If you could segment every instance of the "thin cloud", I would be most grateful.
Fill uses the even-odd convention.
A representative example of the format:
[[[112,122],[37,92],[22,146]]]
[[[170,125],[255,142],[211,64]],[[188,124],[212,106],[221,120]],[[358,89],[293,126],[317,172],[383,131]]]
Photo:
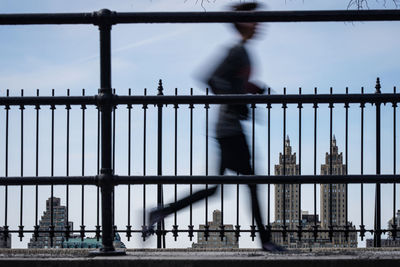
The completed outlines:
[[[181,27],[175,31],[151,37],[147,39],[142,40],[125,45],[112,50],[112,53],[117,53],[135,48],[141,47],[145,45],[148,45],[157,43],[180,35],[185,33],[189,31],[189,28],[185,27]],[[92,55],[85,58],[83,58],[77,61],[77,63],[80,63],[90,61],[95,59],[99,59],[99,55],[97,53],[96,55]]]

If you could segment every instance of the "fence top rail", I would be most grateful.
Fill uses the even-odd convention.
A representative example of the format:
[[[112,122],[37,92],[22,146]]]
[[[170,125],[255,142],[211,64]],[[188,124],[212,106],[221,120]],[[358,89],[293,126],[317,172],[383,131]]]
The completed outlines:
[[[144,104],[240,104],[244,103],[265,104],[329,104],[342,103],[347,104],[356,103],[396,103],[400,102],[400,94],[394,93],[377,93],[373,94],[291,94],[269,95],[182,95],[178,96],[172,95],[142,96],[127,96],[113,95],[112,103],[115,105],[124,104],[133,104],[137,105]],[[31,105],[35,106],[46,105],[100,105],[102,100],[100,96],[22,96],[0,97],[0,106],[8,106]]]
[[[250,11],[234,12],[230,11],[222,12],[117,12],[103,9],[99,11],[82,13],[33,13],[11,14],[0,14],[0,25],[21,25],[44,24],[92,24],[96,25],[107,24],[132,23],[219,23],[242,22],[329,22],[352,21],[400,21],[400,10],[323,10],[301,11]]]
[[[134,176],[122,176],[114,175],[110,182],[115,185],[138,184],[138,185],[145,184],[316,184],[333,184],[388,183],[400,183],[400,175],[387,174],[376,175],[301,175],[279,176],[257,175],[246,175],[238,176],[234,175],[230,176],[211,175],[207,176],[197,175],[192,176],[184,175],[175,176],[171,175],[167,175],[159,176],[155,175],[143,176],[138,175]],[[104,178],[100,175],[95,176],[55,176],[51,177],[47,176],[21,177],[0,177],[0,186],[7,185],[68,185],[102,185]]]

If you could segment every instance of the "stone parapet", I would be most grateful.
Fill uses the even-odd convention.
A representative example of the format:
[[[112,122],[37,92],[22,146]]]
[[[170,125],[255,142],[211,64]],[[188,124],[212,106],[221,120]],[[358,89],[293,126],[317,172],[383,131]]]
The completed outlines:
[[[399,266],[400,258],[400,248],[394,249],[317,249],[313,251],[305,250],[292,250],[282,253],[270,253],[255,249],[139,249],[127,250],[127,256],[109,257],[89,257],[90,249],[4,249],[0,250],[0,266],[15,267],[29,266],[40,267],[45,266],[76,267],[81,266],[108,267],[112,264],[113,267],[123,267],[160,266],[211,267],[216,266],[221,267],[225,266],[234,267],[239,266],[298,267],[336,266],[345,267],[365,267],[383,265],[386,267]]]

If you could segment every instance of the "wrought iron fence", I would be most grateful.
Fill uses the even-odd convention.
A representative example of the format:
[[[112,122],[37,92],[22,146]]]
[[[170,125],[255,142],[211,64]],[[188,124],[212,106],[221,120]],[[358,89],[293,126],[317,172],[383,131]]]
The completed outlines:
[[[165,23],[222,22],[245,21],[276,22],[319,21],[363,21],[400,20],[400,10],[340,11],[251,12],[163,13],[118,13],[107,10],[92,13],[70,14],[16,14],[0,15],[0,25],[41,24],[92,24],[100,26],[100,88],[98,94],[91,96],[68,96],[53,96],[38,96],[14,96],[0,96],[0,106],[5,106],[5,147],[5,174],[0,179],[0,185],[5,186],[4,223],[2,232],[5,237],[10,233],[17,233],[21,239],[25,233],[32,233],[37,238],[42,231],[53,237],[60,231],[67,238],[74,232],[79,232],[81,239],[88,233],[95,233],[98,238],[102,237],[102,246],[101,253],[115,253],[113,242],[115,232],[124,232],[129,239],[133,233],[142,234],[144,229],[132,229],[131,219],[131,185],[143,185],[143,227],[146,227],[145,209],[146,205],[145,186],[149,184],[157,184],[157,205],[163,205],[163,184],[175,185],[175,201],[177,184],[190,184],[190,193],[196,184],[230,184],[268,184],[267,195],[270,200],[270,184],[283,184],[283,201],[285,202],[286,185],[298,184],[301,196],[301,184],[314,184],[314,211],[316,215],[316,184],[330,184],[330,212],[332,208],[332,184],[344,184],[347,202],[347,184],[361,184],[360,228],[350,227],[346,208],[346,225],[335,227],[331,212],[328,229],[319,229],[316,217],[311,229],[303,229],[301,225],[301,202],[298,206],[298,229],[288,229],[285,215],[286,203],[283,203],[283,222],[277,227],[272,227],[270,216],[270,203],[268,203],[267,220],[267,228],[270,234],[279,233],[286,239],[288,233],[297,233],[297,238],[301,239],[304,233],[310,232],[315,241],[320,233],[328,233],[330,239],[337,233],[344,233],[347,239],[350,233],[357,233],[363,238],[366,232],[374,233],[374,246],[381,246],[381,234],[390,231],[395,239],[398,231],[395,222],[390,230],[381,227],[381,183],[393,183],[393,219],[396,214],[396,187],[399,177],[396,172],[396,108],[400,98],[396,91],[392,93],[381,93],[378,79],[375,93],[346,94],[313,94],[273,95],[269,92],[265,95],[185,95],[164,95],[161,80],[158,89],[158,96],[146,96],[118,95],[112,92],[111,77],[111,55],[110,50],[112,25],[119,23]],[[252,114],[252,160],[255,165],[255,110],[257,106],[265,106],[267,110],[267,173],[263,175],[219,176],[209,174],[208,142],[209,138],[209,105],[250,103]],[[271,110],[274,105],[279,105],[283,111],[283,170],[286,170],[285,143],[287,119],[286,110],[290,104],[297,105],[298,114],[299,160],[299,173],[294,175],[271,175],[270,149],[271,145]],[[38,185],[51,185],[51,200],[54,196],[53,187],[57,185],[66,185],[67,211],[70,196],[68,185],[81,185],[82,210],[80,230],[72,231],[68,222],[63,230],[57,230],[54,224],[53,211],[53,201],[50,201],[51,219],[48,230],[40,230],[38,223]],[[143,147],[143,175],[132,175],[131,164],[131,118],[133,106],[141,106],[143,110],[143,144],[146,144],[146,112],[149,105],[155,105],[157,109],[157,175],[146,175],[146,146]],[[115,108],[126,105],[128,114],[128,172],[126,176],[115,173]],[[188,105],[190,109],[190,128],[189,175],[178,175],[177,166],[177,111],[180,105]],[[360,105],[361,121],[360,135],[361,139],[361,167],[359,174],[348,174],[348,127],[349,123],[348,110],[351,104]],[[317,175],[317,121],[318,109],[320,104],[327,104],[329,109],[330,163],[328,175]],[[332,163],[333,119],[333,106],[341,104],[345,109],[345,175],[334,175]],[[381,104],[392,103],[393,113],[393,174],[381,174]],[[69,149],[70,139],[70,114],[71,106],[79,106],[82,111],[82,150],[81,175],[74,176],[70,175]],[[51,176],[39,176],[39,116],[42,106],[50,106],[51,114]],[[85,110],[89,105],[97,108],[97,174],[90,176],[85,175]],[[193,175],[193,108],[201,104],[205,113],[205,175]],[[29,177],[24,174],[24,110],[26,106],[33,106],[36,111],[36,133],[35,138],[36,152],[35,165],[36,175]],[[54,169],[54,149],[55,109],[59,106],[66,108],[66,175],[56,177]],[[376,169],[375,174],[364,174],[364,110],[367,103],[375,104],[375,161]],[[314,112],[313,141],[313,175],[302,174],[302,113],[303,105],[311,106]],[[173,229],[167,229],[161,223],[156,227],[157,247],[162,247],[164,238],[167,233],[172,233],[176,240],[180,232],[187,232],[192,239],[194,232],[204,232],[206,237],[210,231],[218,231],[222,239],[227,232],[234,232],[237,238],[243,233],[249,232],[254,239],[257,231],[253,223],[250,229],[241,229],[238,218],[234,230],[225,230],[195,229],[192,221],[193,211],[190,207],[190,224],[186,230],[178,226],[175,212]],[[166,105],[172,105],[174,112],[174,175],[163,175],[163,111]],[[9,140],[10,110],[14,107],[20,108],[20,176],[9,176]],[[128,185],[128,221],[126,229],[117,229],[114,224],[114,188],[118,185]],[[26,230],[23,223],[23,190],[26,185],[36,185],[35,225],[33,230]],[[86,229],[84,209],[85,185],[97,186],[97,224],[94,229]],[[376,185],[375,220],[373,229],[366,229],[363,219],[364,205],[363,184],[372,183]],[[7,220],[9,211],[8,190],[9,186],[20,186],[20,224],[18,229],[10,229]],[[205,212],[205,226],[208,224],[208,205],[206,199]],[[221,199],[221,208],[225,207],[223,193]],[[237,219],[240,213],[237,206]],[[239,194],[237,185],[237,199]]]

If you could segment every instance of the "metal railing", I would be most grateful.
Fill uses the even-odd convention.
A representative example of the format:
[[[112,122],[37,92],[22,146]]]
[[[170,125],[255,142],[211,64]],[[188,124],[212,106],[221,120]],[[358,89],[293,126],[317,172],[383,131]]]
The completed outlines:
[[[22,238],[24,233],[33,232],[37,237],[39,230],[36,219],[35,230],[25,230],[22,221],[23,185],[34,185],[57,185],[82,185],[82,202],[84,193],[83,185],[97,185],[102,200],[98,200],[98,215],[101,208],[101,227],[99,222],[94,230],[85,229],[83,212],[81,229],[78,231],[82,237],[88,232],[93,232],[102,237],[102,245],[101,254],[114,253],[113,239],[115,231],[125,232],[129,239],[134,232],[141,233],[144,229],[135,229],[128,223],[126,230],[115,230],[113,220],[113,193],[115,185],[128,184],[158,184],[157,203],[163,205],[162,184],[243,184],[254,183],[271,184],[330,184],[334,183],[353,184],[376,183],[375,222],[374,229],[366,229],[362,220],[359,230],[350,230],[347,224],[344,230],[334,229],[331,220],[329,230],[318,229],[316,221],[313,231],[315,239],[320,232],[329,232],[331,237],[334,232],[358,232],[363,237],[367,231],[374,233],[375,246],[379,247],[381,243],[381,233],[389,231],[381,228],[381,183],[394,183],[393,218],[396,210],[396,184],[399,180],[396,170],[396,149],[394,149],[394,170],[392,175],[381,174],[381,127],[380,114],[381,104],[392,103],[394,112],[394,147],[396,147],[396,122],[395,117],[397,104],[400,100],[400,95],[395,94],[380,93],[380,85],[378,80],[375,94],[328,94],[270,95],[254,96],[248,95],[164,96],[160,82],[158,96],[121,96],[113,94],[111,80],[111,29],[113,25],[121,23],[193,23],[206,22],[210,23],[244,21],[275,22],[360,21],[400,21],[400,10],[339,11],[287,11],[247,12],[167,13],[117,13],[105,9],[91,13],[63,14],[0,14],[0,25],[53,24],[93,24],[98,26],[100,31],[100,89],[96,96],[44,96],[28,97],[0,96],[0,105],[6,108],[5,176],[0,178],[0,185],[6,186],[21,185],[21,205],[20,212],[21,222],[18,230],[10,229],[7,224],[7,192],[5,200],[5,224],[2,231],[4,236],[16,232]],[[322,176],[316,174],[316,153],[314,153],[314,175],[270,176],[270,160],[268,160],[268,175],[238,176],[222,176],[208,175],[208,157],[206,161],[206,176],[178,175],[169,176],[162,175],[162,111],[164,105],[173,104],[176,112],[178,105],[187,104],[193,112],[194,105],[200,104],[205,106],[208,139],[208,110],[210,104],[238,104],[240,103],[251,104],[253,116],[256,104],[266,104],[268,112],[268,145],[270,144],[270,112],[273,104],[281,104],[284,112],[283,123],[283,141],[286,135],[286,110],[288,104],[296,104],[299,112],[299,152],[301,165],[301,110],[306,103],[314,106],[314,152],[316,148],[317,127],[316,123],[318,104],[328,104],[330,111],[330,137],[332,145],[332,112],[335,104],[343,104],[346,109],[346,142],[345,153],[347,162],[348,140],[348,109],[350,104],[360,104],[362,119],[364,121],[363,111],[366,103],[373,103],[376,107],[376,175],[364,175],[362,167],[360,174],[342,176],[336,175]],[[24,106],[33,105],[38,115],[41,106],[50,105],[52,112],[52,126],[54,131],[54,110],[56,106],[65,106],[69,124],[69,111],[72,105],[81,106],[84,126],[85,111],[86,105],[94,105],[98,110],[98,174],[94,176],[85,176],[83,170],[81,176],[70,176],[67,157],[67,176],[54,176],[53,165],[50,178],[39,176],[37,172],[35,177],[25,177],[23,171],[23,124]],[[158,113],[158,121],[157,176],[130,176],[120,176],[114,173],[115,160],[113,156],[115,145],[115,120],[113,112],[116,106],[127,105],[129,115],[133,105],[142,105],[145,119],[146,111],[149,104],[157,105]],[[21,176],[11,178],[8,173],[8,137],[9,111],[12,105],[21,109]],[[157,247],[162,247],[162,238],[171,231],[176,239],[179,232],[188,232],[190,237],[199,230],[194,230],[192,223],[187,230],[178,230],[176,222],[172,230],[162,229],[160,223],[157,228]],[[285,236],[288,232],[297,232],[300,239],[303,232],[310,231],[300,228],[296,230],[287,229],[284,221],[282,230],[268,228],[269,232],[279,232]],[[251,230],[242,230],[237,222],[235,233],[237,237],[243,232],[251,232],[254,239],[256,231],[254,225]],[[48,232],[54,237],[54,225],[50,225]],[[67,238],[71,232],[67,224],[64,232]],[[398,230],[394,223],[392,231],[395,237]],[[222,229],[220,231],[222,238],[227,230]],[[268,207],[268,227],[271,222]],[[253,117],[253,142],[254,140],[254,115]],[[254,141],[252,145],[254,164]],[[361,160],[363,163],[363,151],[361,151]],[[192,157],[190,165],[192,175]],[[361,215],[364,210],[361,204]],[[37,120],[37,136],[39,124]],[[363,126],[360,134],[363,136]],[[206,144],[208,154],[208,140]],[[268,159],[270,151],[268,146]]]

